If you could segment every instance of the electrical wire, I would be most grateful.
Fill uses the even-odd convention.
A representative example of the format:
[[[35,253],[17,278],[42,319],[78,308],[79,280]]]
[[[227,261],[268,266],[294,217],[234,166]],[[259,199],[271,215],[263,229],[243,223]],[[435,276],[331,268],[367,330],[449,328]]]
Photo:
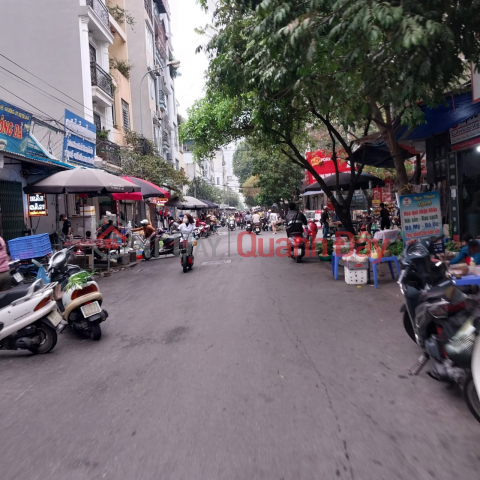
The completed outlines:
[[[17,98],[36,110],[40,112],[45,115],[48,119],[54,120],[46,113],[37,107],[36,107],[20,97],[9,90],[2,85],[0,85],[0,88],[4,89],[6,91]]]
[[[93,112],[93,110],[88,107],[87,107],[77,100],[50,84],[36,75],[32,73],[20,65],[4,55],[0,53],[0,57],[4,58],[8,61],[12,63],[22,70],[31,75],[35,78],[39,80],[60,93],[70,99],[82,106],[82,108],[86,108],[91,111]]]
[[[36,90],[37,92],[42,94],[48,98],[52,99],[63,105],[65,105],[72,109],[84,114],[84,111],[67,103],[62,100],[43,90],[39,87],[33,84],[12,72],[8,70],[1,66],[0,65],[0,69],[4,70],[18,79],[24,82],[24,85],[28,87]],[[6,75],[3,71],[2,74]]]

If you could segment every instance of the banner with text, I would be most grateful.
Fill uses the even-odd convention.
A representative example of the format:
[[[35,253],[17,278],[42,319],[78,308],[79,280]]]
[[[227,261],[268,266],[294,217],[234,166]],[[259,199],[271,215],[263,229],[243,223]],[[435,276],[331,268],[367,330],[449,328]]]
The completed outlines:
[[[400,208],[403,231],[402,230],[404,244],[415,242],[424,237],[431,237],[441,235],[441,212],[439,192],[426,192],[423,193],[400,196]]]
[[[64,160],[71,164],[82,166],[92,167],[94,164],[96,141],[96,126],[92,123],[87,121],[83,118],[65,109],[65,129],[66,133],[64,143],[64,148],[65,156]]]
[[[0,152],[8,152],[16,154],[26,155],[28,144],[28,136],[30,131],[32,119],[31,114],[8,103],[0,100]]]

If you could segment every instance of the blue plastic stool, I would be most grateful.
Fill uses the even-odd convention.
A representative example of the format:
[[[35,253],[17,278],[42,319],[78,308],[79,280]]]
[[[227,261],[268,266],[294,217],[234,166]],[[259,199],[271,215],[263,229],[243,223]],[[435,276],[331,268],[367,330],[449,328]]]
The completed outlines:
[[[342,255],[338,256],[335,253],[335,248],[332,253],[332,275],[334,275],[334,279],[337,280],[338,280],[338,276],[339,262]]]
[[[400,276],[400,270],[397,257],[392,255],[391,257],[384,257],[381,259],[375,259],[369,258],[369,262],[372,264],[373,270],[375,288],[378,289],[378,282],[377,267],[379,263],[387,262],[393,279],[395,280],[395,276],[393,271],[392,264],[393,263],[395,264],[397,271],[397,275]]]

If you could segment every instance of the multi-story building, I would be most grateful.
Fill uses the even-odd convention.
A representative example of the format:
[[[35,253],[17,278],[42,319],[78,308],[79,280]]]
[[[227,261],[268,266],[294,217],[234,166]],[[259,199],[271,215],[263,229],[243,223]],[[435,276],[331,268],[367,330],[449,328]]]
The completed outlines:
[[[125,0],[129,13],[138,20],[136,25],[129,37],[128,48],[130,57],[135,59],[135,64],[130,74],[132,85],[133,117],[138,132],[155,143],[162,157],[169,161],[176,169],[180,169],[182,161],[178,140],[177,106],[174,81],[176,67],[171,65],[174,58],[170,27],[171,18],[167,0]]]

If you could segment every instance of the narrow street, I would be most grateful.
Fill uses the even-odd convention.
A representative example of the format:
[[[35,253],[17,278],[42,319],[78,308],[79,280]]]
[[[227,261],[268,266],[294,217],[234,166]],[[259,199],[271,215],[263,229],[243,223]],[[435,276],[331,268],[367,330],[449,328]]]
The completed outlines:
[[[2,480],[37,479],[62,480],[68,479],[265,480],[409,480],[446,479],[478,480],[480,430],[458,392],[427,377],[426,370],[414,379],[406,373],[421,352],[404,332],[399,311],[401,303],[397,285],[384,276],[378,291],[369,285],[361,288],[332,280],[329,263],[321,263],[315,258],[306,258],[301,265],[282,257],[244,258],[237,251],[238,230],[229,236],[223,227],[218,237],[199,241],[193,271],[183,274],[177,258],[153,260],[99,281],[110,316],[103,326],[103,338],[97,343],[77,337],[69,330],[63,333],[51,355],[36,356],[23,352],[0,352],[0,415]],[[262,233],[257,239],[282,239],[283,234]],[[211,244],[219,243],[213,257]],[[251,241],[244,240],[245,252]]]

